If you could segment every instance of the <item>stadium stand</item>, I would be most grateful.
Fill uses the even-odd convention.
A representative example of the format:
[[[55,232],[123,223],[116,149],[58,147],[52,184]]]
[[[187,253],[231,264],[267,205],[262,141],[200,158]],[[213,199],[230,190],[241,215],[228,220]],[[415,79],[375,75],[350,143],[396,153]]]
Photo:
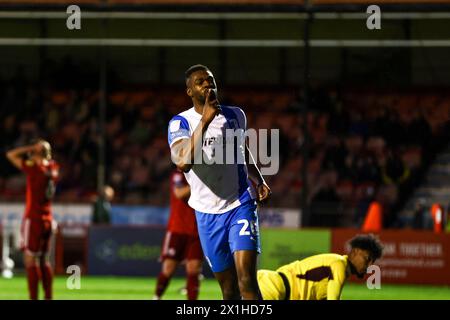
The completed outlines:
[[[257,129],[280,128],[280,172],[267,178],[273,192],[272,207],[298,207],[302,188],[301,171],[302,164],[303,129],[306,122],[311,141],[310,159],[308,165],[308,177],[311,188],[308,197],[312,212],[311,226],[360,226],[370,201],[376,199],[384,205],[385,227],[400,227],[409,225],[413,202],[409,202],[402,214],[398,216],[413,190],[417,189],[438,151],[442,150],[449,134],[447,120],[450,109],[449,96],[442,90],[425,88],[405,91],[379,90],[352,87],[341,89],[321,87],[313,90],[312,107],[308,111],[306,119],[302,117],[302,92],[296,88],[252,87],[226,87],[221,92],[221,102],[244,106],[247,112],[249,127]],[[8,147],[23,144],[31,138],[43,134],[53,143],[56,157],[62,165],[62,175],[55,199],[60,202],[90,202],[96,190],[98,92],[68,83],[52,89],[40,89],[31,85],[23,86],[24,80],[18,70],[15,80],[4,85],[1,96],[2,146]],[[170,117],[190,104],[181,87],[159,88],[133,85],[109,92],[108,98],[106,133],[107,138],[106,151],[107,181],[117,192],[115,199],[117,203],[164,205],[168,204],[167,179],[171,165],[166,139],[166,126]],[[0,200],[5,201],[22,201],[25,180],[2,159],[0,186]],[[448,158],[441,155],[431,174],[447,163]],[[436,185],[426,185],[415,194],[418,198]]]

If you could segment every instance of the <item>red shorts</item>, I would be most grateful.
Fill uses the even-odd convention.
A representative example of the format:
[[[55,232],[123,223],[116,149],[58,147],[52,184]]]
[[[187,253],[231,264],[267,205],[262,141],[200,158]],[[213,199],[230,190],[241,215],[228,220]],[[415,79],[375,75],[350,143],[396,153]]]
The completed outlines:
[[[21,250],[32,255],[37,255],[48,254],[50,247],[50,243],[51,237],[54,232],[56,228],[56,221],[52,220],[48,220],[34,219],[25,218],[22,222],[21,229]]]
[[[203,260],[203,253],[198,235],[194,236],[185,234],[175,233],[167,230],[164,240],[162,248],[161,259],[173,259],[178,261],[189,260]]]

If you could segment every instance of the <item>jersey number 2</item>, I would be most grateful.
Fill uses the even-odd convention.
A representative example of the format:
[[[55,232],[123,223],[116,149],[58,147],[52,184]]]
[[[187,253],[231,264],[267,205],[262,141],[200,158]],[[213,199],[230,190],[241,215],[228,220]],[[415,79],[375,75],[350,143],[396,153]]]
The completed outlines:
[[[240,236],[243,236],[250,235],[250,231],[248,231],[249,221],[245,219],[242,219],[237,221],[238,224],[243,224],[243,225],[239,233]]]

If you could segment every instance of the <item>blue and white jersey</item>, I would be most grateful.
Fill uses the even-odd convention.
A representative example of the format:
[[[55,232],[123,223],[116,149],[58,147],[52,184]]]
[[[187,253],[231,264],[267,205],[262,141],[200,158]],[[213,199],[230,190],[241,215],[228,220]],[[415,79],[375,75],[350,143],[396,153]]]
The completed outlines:
[[[214,158],[217,148],[221,148],[224,155],[227,144],[237,142],[237,154],[235,158],[240,157],[241,161],[237,161],[207,164],[207,161],[195,162],[190,171],[184,174],[191,188],[191,193],[188,203],[195,210],[203,213],[220,214],[231,210],[248,201],[256,198],[256,193],[249,179],[245,159],[245,139],[227,139],[226,130],[235,129],[241,129],[242,134],[246,129],[246,116],[242,109],[237,107],[221,106],[222,112],[213,119],[204,135],[202,148],[203,158],[207,160]],[[169,123],[168,132],[168,142],[171,148],[176,141],[190,137],[199,124],[202,115],[196,112],[193,107],[173,117]]]

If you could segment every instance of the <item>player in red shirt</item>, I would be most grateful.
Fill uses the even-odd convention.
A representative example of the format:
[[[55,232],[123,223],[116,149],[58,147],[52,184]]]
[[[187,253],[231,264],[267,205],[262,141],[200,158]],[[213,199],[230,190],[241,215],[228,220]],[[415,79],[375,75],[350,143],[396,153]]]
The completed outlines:
[[[199,278],[202,266],[203,254],[198,234],[196,220],[194,210],[187,205],[187,201],[190,195],[190,187],[181,171],[177,170],[171,174],[170,199],[170,215],[166,233],[163,243],[161,255],[162,263],[162,269],[158,277],[154,298],[159,300],[167,287],[171,278],[180,262],[186,260],[187,288],[188,300],[196,300],[198,296],[199,286]]]
[[[6,156],[11,163],[26,174],[26,206],[21,228],[21,248],[24,253],[24,261],[27,273],[28,286],[30,299],[34,300],[38,299],[38,287],[39,279],[41,276],[46,300],[52,299],[52,282],[53,276],[51,267],[48,256],[51,236],[54,231],[56,226],[52,218],[51,207],[51,203],[55,190],[55,185],[58,174],[58,165],[51,159],[51,145],[46,141],[41,139],[31,145],[16,148],[7,152]]]

